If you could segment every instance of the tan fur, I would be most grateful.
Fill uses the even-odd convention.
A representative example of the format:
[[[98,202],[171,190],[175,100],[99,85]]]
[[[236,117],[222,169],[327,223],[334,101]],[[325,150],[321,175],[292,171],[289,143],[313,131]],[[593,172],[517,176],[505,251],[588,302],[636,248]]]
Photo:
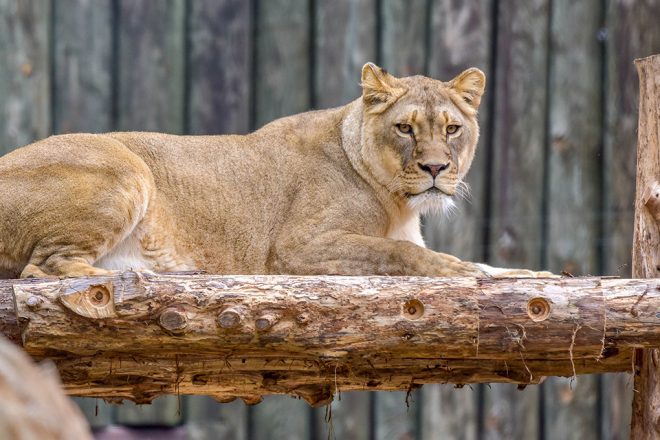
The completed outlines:
[[[446,207],[470,167],[478,140],[477,110],[485,85],[484,74],[471,68],[448,83],[419,76],[397,79],[369,62],[362,71],[363,96],[345,106],[281,118],[246,136],[178,136],[154,133],[77,134],[53,136],[0,157],[0,271],[6,276],[78,276],[132,268],[165,271],[202,269],[212,273],[364,274],[451,276],[458,275],[483,275],[482,267],[424,248],[419,228],[419,210]],[[440,164],[447,167],[434,179],[420,166]],[[402,136],[395,124],[411,124],[416,136]],[[446,135],[447,125],[462,125],[455,135]]]

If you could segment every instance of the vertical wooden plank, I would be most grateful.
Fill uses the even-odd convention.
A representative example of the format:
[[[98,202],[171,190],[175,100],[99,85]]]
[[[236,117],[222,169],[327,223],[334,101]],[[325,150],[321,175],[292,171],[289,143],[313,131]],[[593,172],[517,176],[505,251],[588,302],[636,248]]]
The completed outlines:
[[[544,438],[548,440],[590,440],[599,438],[599,429],[597,421],[597,392],[596,375],[587,375],[574,378],[562,378],[556,377],[548,378],[545,384],[544,426],[545,430]]]
[[[311,79],[312,71],[309,57],[311,44],[310,25],[311,13],[309,0],[256,0],[255,13],[256,39],[255,43],[253,128],[257,128],[279,117],[293,114],[308,110],[311,104]],[[310,433],[310,409],[305,402],[286,396],[268,396],[260,404],[250,408],[252,424],[249,436],[254,440],[276,438],[306,439]]]
[[[361,68],[368,61],[376,62],[376,9],[375,0],[338,0],[331,2],[317,2],[316,11],[316,39],[314,43],[315,56],[314,101],[318,108],[327,108],[343,105],[361,96],[360,80]]]
[[[241,400],[236,400],[230,403],[220,403],[208,397],[202,396],[186,396],[184,401],[185,415],[185,424],[189,440],[200,440],[223,439],[242,440],[246,439],[247,413],[245,404]]]
[[[251,2],[242,0],[197,0],[190,2],[189,27],[189,47],[188,64],[190,93],[188,107],[189,129],[192,134],[245,133],[249,131],[250,117],[250,89],[252,45]]]
[[[549,0],[536,0],[528,1],[516,0],[512,2],[499,2],[498,29],[497,66],[495,91],[494,142],[492,180],[491,263],[498,266],[511,267],[539,268],[541,255],[544,158],[544,149],[546,137],[546,97],[548,25]]]
[[[539,391],[537,386],[529,386],[519,391],[515,385],[507,384],[493,384],[486,387],[484,407],[485,406],[483,426],[484,431],[479,438],[487,440],[534,439],[539,438]]]
[[[381,0],[382,14],[380,18],[382,29],[382,40],[379,44],[382,57],[382,66],[397,76],[407,76],[425,73],[426,60],[427,16],[427,0]]]
[[[420,406],[416,399],[416,391],[409,395],[405,392],[401,391],[388,392],[382,391],[377,394],[375,413],[376,420],[374,426],[375,430],[373,438],[381,440],[404,440],[417,438],[418,426],[416,426],[417,416],[420,410]]]
[[[491,176],[490,263],[497,266],[539,268],[541,261],[544,157],[546,136],[546,98],[549,0],[499,2],[497,16],[496,76],[493,117],[493,144]],[[499,384],[485,388],[483,435],[486,439],[536,438],[538,434],[539,388],[531,385],[520,393],[513,385]]]
[[[636,166],[636,156],[639,86],[638,78],[632,60],[660,52],[660,28],[657,24],[657,18],[660,14],[660,2],[653,0],[643,0],[632,2],[621,0],[611,0],[607,2],[606,20],[607,29],[606,74],[606,100],[605,143],[603,176],[605,184],[604,201],[605,208],[604,227],[604,273],[626,277],[631,276],[631,264]],[[602,427],[603,439],[629,439],[632,395],[632,379],[626,374],[603,376],[602,392],[603,406]]]
[[[54,24],[53,45],[54,49],[53,70],[54,91],[53,102],[53,128],[55,133],[84,132],[106,132],[112,128],[112,2],[95,2],[88,0],[59,0],[53,4]]]
[[[332,438],[350,440],[360,440],[369,438],[369,392],[346,392],[336,396],[332,404],[331,413],[329,413],[327,408],[320,408],[316,409],[316,425],[317,429],[315,438],[320,439]]]
[[[428,75],[439,80],[449,80],[468,67],[479,67],[486,75],[489,89],[491,89],[491,42],[493,30],[492,16],[493,8],[491,0],[482,0],[474,2],[463,2],[434,0],[431,4],[431,20],[429,32]],[[479,114],[481,136],[474,162],[466,180],[471,188],[470,200],[459,201],[459,211],[449,217],[436,214],[427,216],[423,222],[423,234],[428,247],[440,251],[449,253],[465,260],[482,261],[484,254],[484,233],[487,216],[485,211],[486,203],[487,153],[485,149],[491,136],[488,113],[492,96],[487,92],[482,102]],[[422,438],[477,439],[478,396],[477,387],[467,387],[456,389],[450,385],[427,385],[422,388],[423,399],[422,414]]]
[[[452,385],[446,384],[444,385],[426,385],[422,388],[423,394],[421,435],[417,438],[426,439],[451,439],[472,440],[477,439],[478,396],[477,387],[467,386],[457,389]]]
[[[254,119],[256,128],[279,117],[304,111],[310,108],[311,102],[310,84],[311,72],[309,60],[310,48],[310,15],[309,0],[256,0],[256,58],[254,87],[255,99]]]
[[[188,28],[188,68],[189,76],[188,129],[191,134],[247,133],[250,128],[252,25],[251,2],[242,0],[197,0],[189,3]],[[222,438],[242,440],[247,438],[247,407],[239,400],[225,405],[204,396],[185,396],[185,421],[190,439],[200,440]]]
[[[118,61],[116,129],[125,130],[155,131],[175,133],[182,133],[184,125],[184,56],[185,0],[172,0],[153,2],[137,2],[129,0],[119,0],[118,23]],[[157,399],[150,405],[137,405],[125,403],[117,408],[117,422],[132,425],[175,425],[181,421],[180,401],[177,396],[168,396]]]
[[[124,401],[121,405],[117,406],[114,419],[114,423],[123,425],[134,426],[174,426],[180,424],[182,419],[181,415],[183,410],[181,396],[165,396],[155,399],[151,404],[141,405],[137,405],[129,401]]]
[[[137,2],[130,0],[119,0],[119,17],[118,116],[117,128],[124,130],[156,131],[178,133],[183,132],[184,86],[184,46],[185,0],[172,0],[153,2]]]
[[[0,0],[0,86],[0,155],[33,141],[48,136],[51,127],[50,72],[49,45],[51,1],[28,2],[24,1]]]
[[[376,60],[377,33],[376,28],[376,0],[338,0],[332,2],[316,1],[316,29],[314,45],[314,102],[318,108],[328,108],[345,104],[361,96],[361,89],[359,85],[362,66],[367,62]],[[319,408],[315,410],[316,439],[332,438],[354,440],[368,438],[369,393],[359,392],[347,392],[335,397],[331,408],[332,419],[326,422],[327,408]]]
[[[601,43],[597,40],[601,24],[601,0],[588,0],[577,2],[566,0],[553,0],[552,5],[552,42],[550,68],[549,125],[548,243],[546,249],[548,268],[556,272],[564,271],[577,275],[597,274],[598,269],[598,248],[600,180],[599,162],[602,125]]]
[[[106,426],[112,423],[113,416],[115,407],[106,403],[102,399],[73,397],[72,399],[74,403],[78,405],[86,420],[90,427],[94,429]]]
[[[289,396],[266,396],[262,402],[253,408],[253,424],[249,437],[250,440],[288,439],[293,440],[307,440],[311,436],[310,427],[308,422],[309,416],[309,405],[305,402]]]
[[[601,438],[609,440],[626,440],[630,438],[630,424],[632,413],[633,380],[630,374],[619,373],[617,374],[605,374],[601,376],[602,385],[601,390],[602,408],[601,425]]]
[[[641,0],[633,2],[622,0],[609,0],[606,19],[607,27],[606,121],[605,130],[604,174],[605,188],[605,234],[604,239],[605,273],[625,277],[630,276],[631,251],[632,247],[636,159],[635,152],[638,115],[638,79],[632,61],[637,58],[648,56],[655,53],[660,53],[660,27],[657,19],[660,15],[660,3],[656,0]]]
[[[602,70],[601,43],[598,38],[603,13],[601,0],[588,0],[577,2],[566,0],[554,0],[552,4],[549,113],[547,231],[546,259],[549,269],[557,273],[563,271],[577,275],[598,274],[598,236],[600,228],[600,162],[602,135]],[[597,439],[599,435],[597,408],[598,383],[596,376],[582,376],[578,378],[549,378],[545,383],[545,439]]]
[[[381,59],[380,64],[394,75],[399,76],[407,76],[420,74],[425,74],[427,63],[428,12],[426,0],[380,0],[380,21],[382,41],[378,42]],[[406,404],[406,392],[378,392],[375,397],[375,439],[391,439],[414,438],[416,432],[420,427],[416,425],[419,418],[419,405],[413,404],[409,409]]]

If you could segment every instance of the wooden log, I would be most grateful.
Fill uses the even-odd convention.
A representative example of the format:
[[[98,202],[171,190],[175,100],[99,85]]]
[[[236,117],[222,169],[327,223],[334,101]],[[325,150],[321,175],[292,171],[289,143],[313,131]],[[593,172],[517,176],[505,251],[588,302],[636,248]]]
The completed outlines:
[[[313,404],[327,403],[337,390],[412,390],[425,383],[467,383],[490,382],[538,383],[543,377],[630,370],[632,349],[660,346],[660,280],[627,280],[599,278],[561,279],[502,279],[386,277],[329,277],[162,275],[128,272],[117,276],[27,282],[7,281],[0,284],[0,297],[13,294],[23,347],[34,357],[54,359],[70,394],[147,402],[164,393],[207,394],[225,400],[239,396],[250,402],[258,402],[263,394],[294,394]],[[239,325],[225,329],[218,320],[228,309],[239,310]],[[10,310],[0,309],[0,320],[12,314]]]
[[[660,273],[660,115],[660,54],[635,61],[640,81],[639,135],[638,140],[636,195],[635,204],[635,228],[633,246],[633,275],[645,278],[657,278]],[[635,354],[635,374],[631,438],[638,439],[657,438],[660,434],[660,349],[638,350]],[[660,313],[656,312],[656,316],[660,317]]]

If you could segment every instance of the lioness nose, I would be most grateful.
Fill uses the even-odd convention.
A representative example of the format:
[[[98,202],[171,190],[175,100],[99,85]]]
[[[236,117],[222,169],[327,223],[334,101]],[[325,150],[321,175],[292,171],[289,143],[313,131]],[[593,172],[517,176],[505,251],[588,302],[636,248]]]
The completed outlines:
[[[420,163],[419,165],[421,169],[429,173],[430,173],[433,178],[437,177],[440,173],[448,168],[450,164],[449,163],[441,164],[422,164]]]

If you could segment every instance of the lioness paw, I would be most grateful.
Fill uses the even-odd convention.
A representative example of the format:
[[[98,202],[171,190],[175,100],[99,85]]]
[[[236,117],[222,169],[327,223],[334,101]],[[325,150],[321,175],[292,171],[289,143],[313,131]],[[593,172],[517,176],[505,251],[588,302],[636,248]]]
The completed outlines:
[[[478,263],[476,265],[480,267],[487,274],[492,277],[499,278],[560,278],[560,276],[547,271],[534,271],[526,269],[499,268],[490,266],[486,264]]]

